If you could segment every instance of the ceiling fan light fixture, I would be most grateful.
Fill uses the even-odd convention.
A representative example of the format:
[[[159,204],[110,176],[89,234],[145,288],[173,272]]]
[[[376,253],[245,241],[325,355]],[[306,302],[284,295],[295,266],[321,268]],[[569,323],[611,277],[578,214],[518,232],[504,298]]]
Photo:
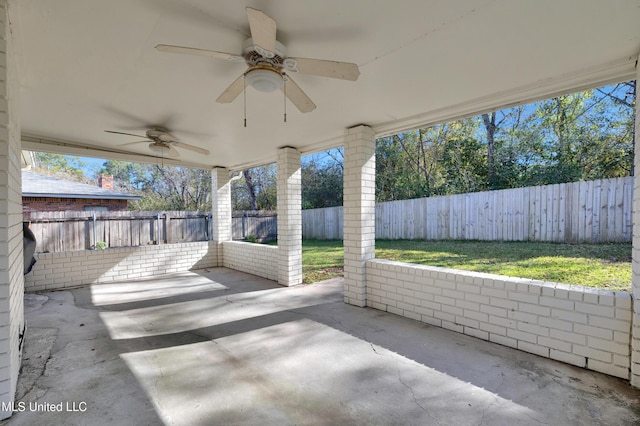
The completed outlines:
[[[169,154],[170,150],[169,146],[158,144],[153,142],[149,144],[149,149],[154,152],[158,154],[163,156],[167,156]]]
[[[255,69],[248,72],[245,77],[247,84],[262,92],[272,92],[280,89],[284,83],[282,75],[276,71],[273,71],[269,69]]]

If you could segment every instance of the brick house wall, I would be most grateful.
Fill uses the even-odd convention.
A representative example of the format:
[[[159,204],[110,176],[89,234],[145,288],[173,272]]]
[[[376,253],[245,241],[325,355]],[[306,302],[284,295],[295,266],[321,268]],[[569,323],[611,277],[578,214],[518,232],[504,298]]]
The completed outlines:
[[[2,193],[0,200],[0,315],[2,319],[0,326],[0,417],[4,419],[11,415],[11,405],[14,401],[17,380],[21,362],[22,348],[22,338],[25,328],[23,309],[24,278],[23,273],[23,239],[21,206],[21,145],[19,95],[20,91],[15,51],[8,18],[8,0],[0,0],[0,89],[0,189]]]
[[[40,212],[61,211],[84,211],[86,207],[106,207],[108,211],[124,211],[128,210],[128,200],[108,199],[91,199],[69,198],[39,197],[22,197],[22,211],[25,213],[36,211]]]

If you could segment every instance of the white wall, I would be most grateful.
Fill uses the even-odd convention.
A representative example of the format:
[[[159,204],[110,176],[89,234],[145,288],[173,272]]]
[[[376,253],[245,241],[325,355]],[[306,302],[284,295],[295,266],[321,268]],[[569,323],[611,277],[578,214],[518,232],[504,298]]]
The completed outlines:
[[[25,276],[25,291],[32,291],[56,290],[88,284],[140,278],[187,270],[218,266],[217,255],[217,244],[213,242],[191,242],[183,243],[97,250],[76,251],[56,253],[42,253],[36,255],[36,263],[31,273]]]
[[[0,403],[9,403],[13,401],[20,367],[22,342],[25,324],[23,310],[23,257],[21,187],[21,145],[18,95],[19,91],[14,55],[14,47],[10,32],[7,12],[8,4],[7,0],[0,0],[0,319]],[[0,413],[0,418],[10,417],[11,412],[3,409]]]
[[[632,299],[629,293],[603,290],[494,275],[409,264],[385,260],[375,259],[367,261],[367,305],[371,307],[549,358],[626,379],[630,378],[631,329]]]
[[[222,242],[223,252],[223,266],[232,269],[248,273],[276,281],[278,280],[278,247],[260,244],[234,241],[227,241]]]

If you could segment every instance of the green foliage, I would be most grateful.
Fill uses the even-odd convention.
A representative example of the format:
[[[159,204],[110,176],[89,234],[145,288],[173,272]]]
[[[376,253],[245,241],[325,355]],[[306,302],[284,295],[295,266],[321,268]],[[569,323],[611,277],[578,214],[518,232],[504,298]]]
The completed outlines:
[[[343,195],[343,172],[342,165],[335,161],[321,161],[315,158],[312,158],[302,166],[301,176],[302,186],[302,209],[308,209],[338,206],[342,205]]]
[[[210,171],[204,170],[170,166],[163,166],[110,160],[105,162],[98,172],[114,175],[114,187],[118,190],[137,194],[142,196],[142,200],[129,202],[130,210],[176,210],[185,211],[210,210],[211,190],[211,180]]]
[[[62,178],[79,182],[88,182],[88,180],[85,176],[83,170],[87,165],[77,157],[71,157],[58,154],[39,152],[35,152],[35,170],[40,173],[55,175]]]
[[[271,164],[253,168],[245,171],[238,179],[234,179],[231,184],[232,208],[235,210],[275,210],[277,206],[276,199],[276,190],[277,170],[275,164]],[[255,199],[255,204],[251,201]]]
[[[257,239],[255,235],[247,235],[244,240],[246,241],[244,242],[255,243],[257,242]]]
[[[107,243],[103,241],[99,241],[95,243],[95,249],[98,250],[105,250],[107,247]]]
[[[580,92],[528,105],[514,107],[477,117],[459,120],[378,140],[376,150],[376,197],[378,201],[385,201],[470,192],[628,176],[633,173],[633,132],[635,97],[635,80],[595,90]]]

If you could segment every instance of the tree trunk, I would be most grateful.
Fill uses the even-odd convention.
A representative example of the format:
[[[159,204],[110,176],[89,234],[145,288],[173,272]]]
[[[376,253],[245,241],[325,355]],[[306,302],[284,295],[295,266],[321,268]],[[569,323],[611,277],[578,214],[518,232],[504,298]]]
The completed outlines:
[[[482,117],[486,132],[487,136],[487,171],[488,181],[490,189],[494,189],[493,187],[495,174],[494,159],[495,143],[496,121],[496,112],[492,112],[491,114],[483,114]]]
[[[250,170],[244,170],[243,175],[245,180],[249,195],[250,202],[250,206],[251,210],[257,210],[257,199],[255,191],[255,187]]]

